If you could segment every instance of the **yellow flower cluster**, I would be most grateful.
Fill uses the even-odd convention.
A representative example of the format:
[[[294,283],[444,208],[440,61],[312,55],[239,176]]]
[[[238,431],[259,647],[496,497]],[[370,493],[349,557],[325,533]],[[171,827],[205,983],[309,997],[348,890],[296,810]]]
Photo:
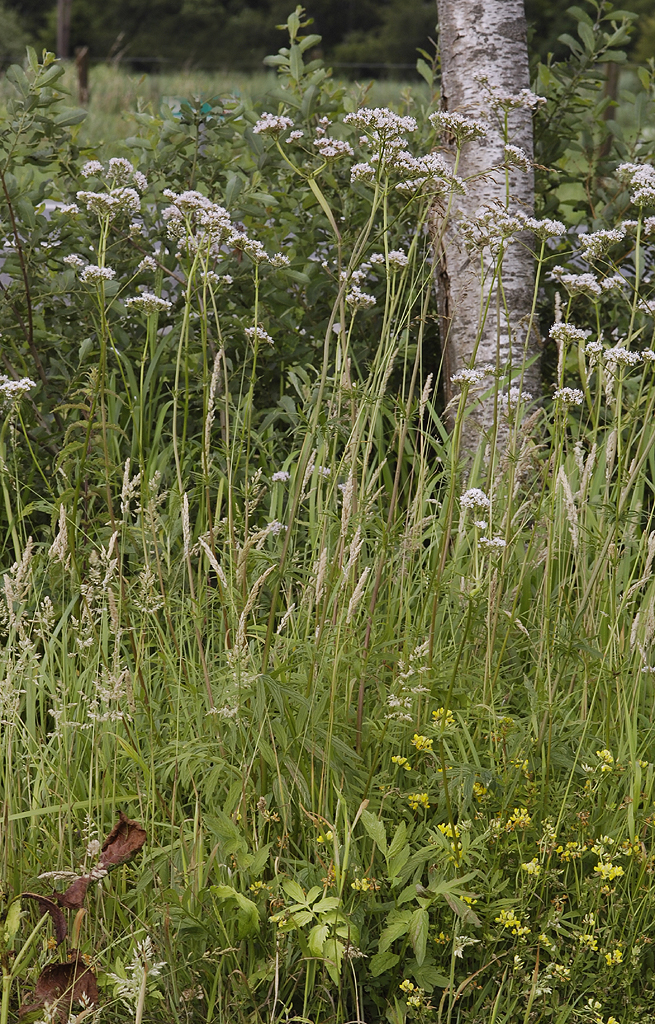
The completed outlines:
[[[410,994],[416,990],[416,986],[410,981],[406,979],[399,985],[400,990],[406,994]]]
[[[617,948],[612,951],[605,954],[605,960],[608,966],[611,966],[619,964],[623,962],[623,957],[622,953],[620,949]]]
[[[442,707],[432,712],[433,717],[436,725],[441,726],[445,725],[446,728],[453,728],[456,724],[455,718],[450,710],[446,712],[444,708]]]
[[[499,916],[494,919],[496,923],[498,923],[505,929],[509,929],[513,935],[522,936],[529,933],[529,928],[522,925],[520,920],[512,910],[501,910]]]
[[[579,935],[578,940],[581,945],[593,951],[598,951],[598,943],[595,937],[591,934],[586,933]]]
[[[456,824],[452,827],[450,823],[440,823],[438,826],[439,831],[446,837],[452,839],[460,837],[460,830]]]
[[[570,980],[571,974],[570,969],[561,964],[551,963],[548,967],[548,971],[550,975],[564,981]]]
[[[375,891],[380,887],[375,879],[369,879],[365,877],[356,879],[351,884],[351,888],[357,891],[361,891],[366,892],[371,891]]]
[[[567,862],[572,860],[581,858],[587,849],[584,843],[572,842],[567,842],[565,846],[559,845],[556,850],[562,860]]]
[[[403,767],[407,772],[412,770],[411,766],[408,762],[408,758],[398,755],[394,755],[396,756],[392,756],[391,761],[399,767]]]
[[[614,765],[615,764],[613,756],[608,749],[596,750],[596,755],[601,763],[599,765],[601,773],[607,773],[613,771]]]
[[[536,857],[529,862],[523,863],[521,865],[522,870],[526,872],[529,875],[534,876],[538,876],[541,871],[541,867]]]
[[[595,866],[594,870],[602,879],[612,881],[616,878],[624,875],[624,869],[619,865],[615,865],[611,862],[600,862]]]
[[[433,746],[433,740],[425,736],[415,733],[411,742],[417,751],[431,751]]]
[[[481,783],[477,781],[473,783],[473,793],[474,797],[478,800],[482,800],[486,796],[488,792],[487,788]]]
[[[317,843],[322,844],[333,840],[333,833],[330,829],[323,834],[319,834],[317,838]]]
[[[412,810],[417,810],[419,806],[428,809],[430,806],[427,793],[411,793],[406,796]]]
[[[440,945],[446,945],[450,940],[450,936],[442,931],[435,937],[435,942]]]
[[[506,831],[513,831],[516,829],[523,829],[528,828],[531,824],[532,819],[526,807],[518,808],[515,807],[507,822],[505,827]]]

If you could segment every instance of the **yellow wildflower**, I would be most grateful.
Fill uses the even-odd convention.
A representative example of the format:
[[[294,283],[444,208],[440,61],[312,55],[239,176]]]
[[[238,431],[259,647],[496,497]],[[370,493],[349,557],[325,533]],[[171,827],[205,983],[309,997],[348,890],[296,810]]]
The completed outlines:
[[[316,841],[320,844],[327,842],[333,841],[333,833],[330,829],[323,834],[319,834]]]
[[[522,863],[521,866],[522,870],[526,872],[529,875],[534,876],[538,876],[541,870],[541,866],[536,858],[533,858],[530,862]]]
[[[416,986],[410,981],[406,979],[399,985],[400,990],[407,994],[407,993],[411,993],[416,990]]]
[[[600,862],[594,867],[594,872],[598,874],[602,879],[612,881],[616,878],[624,875],[624,871],[623,867],[619,865],[615,865],[611,862]]]
[[[581,934],[578,938],[579,943],[593,951],[598,951],[598,943],[596,939],[593,935],[589,934]]]
[[[518,828],[524,829],[530,826],[532,820],[526,807],[518,808],[515,807],[513,812],[510,816],[505,827],[507,831],[513,831]]]
[[[442,707],[431,713],[437,726],[445,726],[447,728],[453,728],[456,724],[455,718],[450,710],[446,712],[444,708]]]
[[[398,755],[394,755],[396,756],[392,756],[391,761],[399,767],[403,767],[407,772],[412,770],[411,766],[408,762],[408,758]]]
[[[425,736],[415,733],[411,742],[418,751],[431,751],[433,746],[433,740]]]
[[[500,924],[505,929],[510,930],[513,935],[522,936],[529,933],[529,928],[522,925],[520,920],[512,910],[501,910],[499,916],[495,918],[495,922]]]
[[[456,824],[452,827],[450,823],[442,823],[438,825],[439,831],[448,838],[452,839],[460,837],[460,830]]]
[[[419,806],[428,809],[430,806],[427,793],[411,793],[406,796],[412,810],[417,810]]]
[[[614,757],[608,749],[596,750],[596,755],[601,763],[599,767],[601,772],[605,773],[612,772],[614,765]]]
[[[487,795],[488,791],[486,787],[482,783],[478,782],[474,782],[473,787],[473,795],[477,800],[481,800]]]
[[[617,948],[612,951],[605,954],[605,959],[608,966],[611,966],[622,963],[623,957],[621,950]]]

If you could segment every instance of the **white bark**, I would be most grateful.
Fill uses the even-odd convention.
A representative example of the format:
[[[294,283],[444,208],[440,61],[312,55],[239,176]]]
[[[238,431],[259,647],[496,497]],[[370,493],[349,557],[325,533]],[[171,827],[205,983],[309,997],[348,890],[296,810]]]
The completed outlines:
[[[502,296],[494,288],[485,325],[481,325],[480,311],[481,277],[479,257],[468,255],[457,220],[460,215],[471,220],[482,207],[507,204],[506,171],[498,170],[481,179],[469,181],[467,195],[454,197],[452,214],[445,229],[437,274],[437,281],[447,401],[455,395],[449,377],[465,366],[497,365],[507,380],[526,361],[522,385],[537,398],[540,388],[538,335],[534,326],[526,343],[526,328],[533,298],[534,266],[531,254],[518,239],[508,246],[502,266]],[[530,88],[524,0],[437,0],[439,22],[442,77],[442,109],[481,119],[488,125],[487,136],[464,144],[457,173],[466,180],[505,161],[504,140],[498,120],[491,109],[489,95],[478,79],[484,75],[491,87],[513,95]],[[509,213],[521,210],[530,217],[533,213],[534,174],[512,166],[509,171]],[[533,158],[532,111],[524,107],[509,111],[510,143],[523,149],[531,162]],[[483,400],[474,408],[466,434],[469,438],[492,425],[494,411],[493,400]],[[484,256],[486,273],[493,262],[487,249]],[[489,296],[489,283],[484,285],[484,295]],[[502,310],[506,303],[510,322]]]

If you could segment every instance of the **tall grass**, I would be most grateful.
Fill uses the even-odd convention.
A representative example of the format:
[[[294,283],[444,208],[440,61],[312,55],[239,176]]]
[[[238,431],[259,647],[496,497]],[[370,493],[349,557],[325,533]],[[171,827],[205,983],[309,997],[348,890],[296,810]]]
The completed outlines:
[[[207,272],[207,253],[188,244],[198,224],[180,199],[183,274],[169,376],[154,372],[169,343],[155,312],[143,314],[141,364],[126,359],[109,313],[115,293],[93,285],[99,358],[73,397],[78,415],[39,510],[52,515],[53,531],[31,540],[24,528],[33,498],[19,470],[31,440],[13,401],[0,431],[3,499],[15,563],[4,572],[2,598],[0,877],[6,906],[18,894],[67,886],[51,872],[88,875],[120,810],[148,832],[144,854],[91,885],[84,906],[69,910],[70,940],[97,969],[104,1009],[116,1021],[531,1021],[644,1022],[652,1006],[654,736],[652,642],[655,635],[654,422],[653,354],[638,355],[650,320],[640,307],[641,215],[622,262],[630,326],[620,345],[593,349],[567,325],[579,296],[553,310],[560,355],[557,386],[581,385],[555,398],[512,393],[502,376],[463,383],[449,434],[438,413],[436,386],[422,365],[438,240],[417,229],[409,241],[406,266],[393,265],[385,232],[380,235],[383,321],[369,365],[357,368],[352,326],[367,313],[345,303],[353,272],[370,256],[372,226],[387,210],[386,184],[378,175],[368,217],[343,260],[318,366],[293,368],[280,407],[261,417],[252,402],[266,339],[258,325],[263,284],[257,262],[252,263],[254,332],[238,358],[220,343],[226,295]],[[6,917],[2,1024],[16,1016],[19,1001],[52,954],[47,912],[23,898],[24,922]],[[476,451],[462,449],[466,421],[480,396],[496,402],[495,426]],[[102,268],[111,244],[110,218],[99,217],[95,253]],[[427,222],[431,198],[420,197],[412,208],[413,224]],[[41,919],[19,971],[12,958]],[[337,222],[321,192],[327,223]]]

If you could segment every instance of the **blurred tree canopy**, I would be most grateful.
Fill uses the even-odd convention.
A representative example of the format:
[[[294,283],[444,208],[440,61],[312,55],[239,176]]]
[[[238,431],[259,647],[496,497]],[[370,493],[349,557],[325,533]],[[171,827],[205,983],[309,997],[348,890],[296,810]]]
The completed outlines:
[[[129,61],[142,57],[144,71],[152,60],[208,68],[258,69],[265,54],[276,52],[284,39],[276,26],[285,20],[296,0],[105,0],[101,5],[88,0],[72,0],[71,46],[88,45],[93,60],[122,56]],[[436,39],[436,0],[304,0],[308,14],[314,18],[313,30],[322,35],[322,54],[328,61],[352,67],[352,74],[380,75],[384,70],[373,65],[387,65],[389,73],[394,74],[393,65],[415,65],[418,46],[432,52],[431,40]],[[56,0],[0,0],[0,57],[18,56],[26,36],[37,45],[55,49]],[[544,60],[551,51],[557,60],[567,55],[568,49],[557,41],[560,34],[575,29],[575,20],[566,13],[572,0],[525,0],[533,52]],[[614,6],[638,13],[631,54],[641,61],[655,55],[655,0],[626,0]],[[581,0],[579,5],[593,13],[590,0]],[[408,74],[397,68],[396,75]]]

